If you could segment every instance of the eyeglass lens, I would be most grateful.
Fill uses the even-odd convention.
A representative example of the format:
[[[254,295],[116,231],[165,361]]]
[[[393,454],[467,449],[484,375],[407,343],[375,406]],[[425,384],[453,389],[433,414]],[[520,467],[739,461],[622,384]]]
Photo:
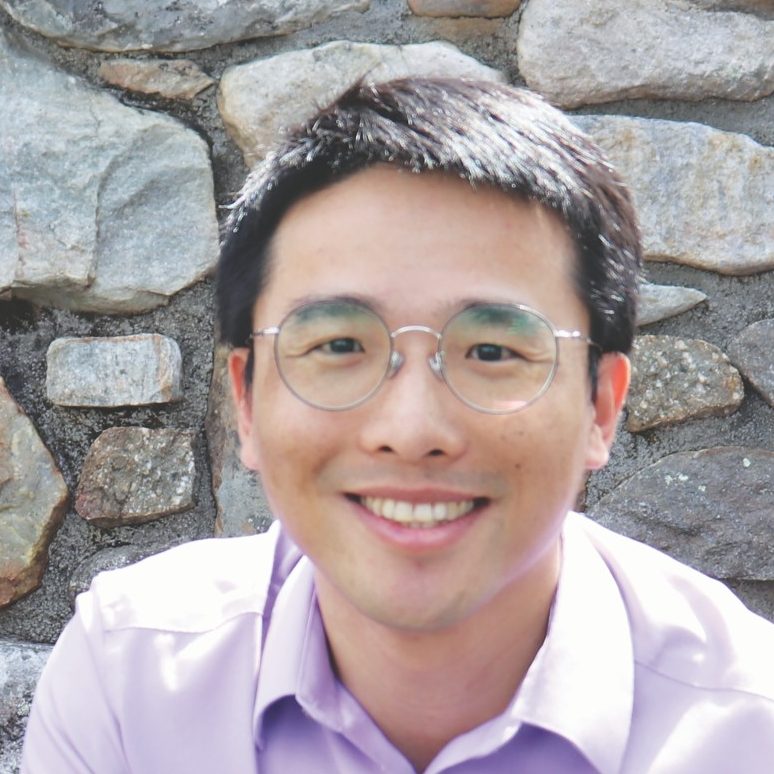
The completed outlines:
[[[497,304],[481,304],[464,309],[453,317],[444,328],[440,344],[444,379],[455,394],[470,406],[492,412],[509,412],[518,410],[538,397],[550,383],[556,364],[556,340],[550,324],[538,314],[516,306]],[[387,326],[378,315],[358,302],[335,300],[309,304],[291,313],[283,322],[275,342],[275,352],[280,373],[289,388],[301,399],[320,408],[341,409],[356,405],[372,395],[386,378],[390,367],[391,337]]]

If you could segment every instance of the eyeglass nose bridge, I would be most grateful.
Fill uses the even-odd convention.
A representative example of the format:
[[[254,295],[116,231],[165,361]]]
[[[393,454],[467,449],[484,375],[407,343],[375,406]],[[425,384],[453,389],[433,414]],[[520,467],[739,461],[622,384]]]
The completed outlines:
[[[386,378],[392,378],[398,371],[405,361],[405,357],[400,353],[394,349],[394,343],[396,338],[400,335],[411,332],[427,333],[435,337],[438,345],[442,338],[442,334],[434,329],[427,326],[419,325],[407,325],[401,327],[390,333],[391,346],[392,346]],[[443,355],[438,347],[435,353],[428,358],[428,363],[432,371],[436,377],[443,381],[443,372],[442,367]]]

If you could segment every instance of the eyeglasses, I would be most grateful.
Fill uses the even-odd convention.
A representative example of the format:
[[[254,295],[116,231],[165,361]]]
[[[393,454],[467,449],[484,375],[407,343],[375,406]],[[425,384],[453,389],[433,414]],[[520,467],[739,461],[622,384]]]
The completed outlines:
[[[404,362],[404,356],[395,350],[396,337],[409,333],[424,333],[436,337],[436,352],[428,358],[429,367],[463,403],[478,411],[494,414],[514,413],[532,404],[548,390],[558,367],[558,341],[562,338],[598,346],[580,331],[557,330],[540,312],[519,304],[481,303],[469,306],[452,316],[440,332],[423,325],[405,325],[391,332],[379,315],[359,301],[348,299],[329,299],[306,304],[289,313],[278,326],[253,331],[252,338],[274,336],[274,355],[279,374],[290,391],[305,403],[318,408],[333,411],[354,408],[373,396],[387,379],[395,375]]]

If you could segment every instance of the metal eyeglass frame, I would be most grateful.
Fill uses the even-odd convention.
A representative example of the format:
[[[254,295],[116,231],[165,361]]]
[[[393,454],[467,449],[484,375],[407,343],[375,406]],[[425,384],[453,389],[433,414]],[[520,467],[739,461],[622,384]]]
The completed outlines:
[[[530,406],[546,393],[553,381],[559,365],[559,340],[580,341],[601,350],[601,346],[580,331],[557,329],[547,317],[538,311],[524,304],[492,302],[467,306],[450,317],[440,332],[428,326],[415,324],[402,326],[391,332],[382,317],[365,304],[347,299],[347,303],[360,306],[380,321],[390,339],[390,353],[384,373],[381,378],[365,396],[343,406],[332,407],[319,404],[299,394],[286,377],[280,362],[278,343],[282,327],[289,318],[306,307],[329,303],[325,301],[316,301],[304,304],[290,311],[279,324],[254,331],[249,335],[250,340],[274,335],[274,361],[281,379],[292,394],[307,405],[326,411],[345,411],[363,404],[377,393],[386,381],[397,373],[405,361],[405,356],[395,350],[394,343],[397,337],[405,333],[414,332],[426,333],[436,338],[436,352],[426,359],[430,369],[463,404],[482,413],[500,415],[516,413]],[[448,327],[459,315],[478,306],[494,306],[514,308],[535,316],[547,325],[555,340],[555,352],[554,361],[543,385],[536,395],[516,408],[492,409],[480,406],[461,395],[447,377],[441,343]],[[330,303],[338,303],[332,299]]]

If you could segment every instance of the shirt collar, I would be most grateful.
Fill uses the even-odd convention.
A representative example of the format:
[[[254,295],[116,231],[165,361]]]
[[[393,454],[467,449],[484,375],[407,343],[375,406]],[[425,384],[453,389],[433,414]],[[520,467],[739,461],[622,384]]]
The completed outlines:
[[[564,528],[562,566],[546,638],[508,709],[501,715],[455,741],[464,742],[469,755],[474,736],[479,754],[486,754],[482,746],[494,750],[514,735],[523,722],[552,732],[574,744],[602,774],[620,771],[628,739],[633,705],[634,679],[633,649],[626,610],[615,581],[605,563],[586,536],[581,515],[569,514]],[[293,695],[311,716],[337,730],[350,723],[342,716],[342,694],[329,661],[325,636],[314,589],[314,570],[305,556],[293,568],[277,596],[264,646],[257,684],[254,724],[256,744],[261,748],[263,715],[272,702]],[[439,754],[447,763],[456,753],[454,741]]]
[[[402,758],[390,745],[359,704],[339,682],[331,665],[324,628],[316,597],[313,564],[305,557],[301,557],[288,576],[277,595],[263,648],[257,681],[256,698],[253,719],[254,738],[259,749],[264,747],[264,719],[270,706],[280,700],[289,698],[297,702],[303,712],[321,725],[347,736],[353,744],[367,751],[382,747],[382,756],[388,760],[392,754]]]
[[[586,535],[583,525],[584,517],[571,513],[567,518],[563,535],[563,563],[546,639],[530,668],[512,704],[512,710],[521,720],[554,732],[571,741],[599,771],[604,773],[620,771],[630,732],[634,693],[634,670],[633,647],[627,613],[617,585],[607,566]]]
[[[319,631],[314,639],[320,639],[312,650],[320,661],[317,671],[335,681],[329,665],[322,626],[317,610],[315,600],[313,567],[306,557],[301,557],[290,572],[279,590],[271,612],[271,621],[264,621],[267,631],[262,651],[258,674],[253,720],[254,736],[259,747],[263,746],[262,732],[264,713],[275,701],[287,696],[295,696],[298,688],[302,664],[308,651],[310,635],[315,633],[315,622]]]
[[[627,614],[616,583],[606,565],[586,536],[581,515],[569,513],[562,534],[562,566],[545,639],[512,701],[502,714],[453,740],[441,751],[429,769],[433,772],[450,768],[471,757],[472,752],[481,757],[489,755],[511,741],[524,725],[540,728],[572,744],[602,774],[612,774],[620,771],[628,740],[632,714],[634,683],[633,650]]]

